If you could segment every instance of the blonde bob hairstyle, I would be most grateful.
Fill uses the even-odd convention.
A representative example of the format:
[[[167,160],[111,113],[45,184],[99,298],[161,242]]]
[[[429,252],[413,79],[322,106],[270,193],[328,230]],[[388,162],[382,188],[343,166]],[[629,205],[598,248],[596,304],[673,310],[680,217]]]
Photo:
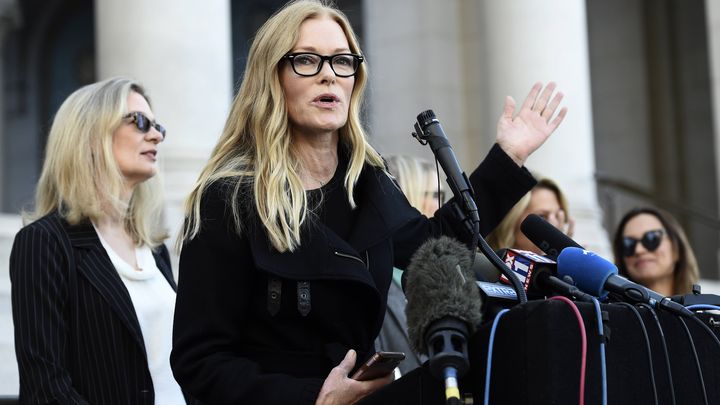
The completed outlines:
[[[515,237],[515,232],[519,227],[523,215],[530,203],[533,190],[546,189],[552,191],[555,195],[561,208],[564,212],[567,218],[569,217],[568,204],[567,200],[560,188],[554,181],[548,178],[540,178],[532,190],[525,194],[506,215],[499,225],[490,234],[487,239],[488,243],[494,250],[514,247],[516,242]]]
[[[61,105],[54,118],[48,138],[41,175],[37,185],[33,211],[24,213],[26,222],[31,222],[56,210],[69,224],[76,224],[84,220],[98,221],[102,218],[123,218],[126,230],[136,244],[156,247],[168,236],[161,228],[162,196],[158,175],[136,186],[129,202],[122,201],[121,196],[125,186],[124,177],[114,157],[113,150],[113,134],[123,123],[123,116],[128,113],[127,100],[131,92],[137,93],[150,102],[142,86],[128,78],[112,78],[104,81],[84,86],[71,94]]]
[[[388,171],[392,174],[411,205],[419,210],[423,207],[429,190],[437,190],[438,187],[437,182],[436,167],[433,162],[418,157],[403,155],[386,156],[386,162],[388,167]]]
[[[201,228],[200,207],[202,195],[212,183],[221,180],[234,186],[229,196],[236,232],[242,233],[241,207],[253,205],[273,247],[279,252],[294,251],[300,244],[300,230],[308,215],[308,201],[300,176],[302,164],[292,145],[291,129],[284,94],[279,77],[280,70],[284,65],[283,56],[292,51],[298,39],[300,26],[305,20],[326,16],[337,22],[347,38],[351,52],[361,54],[357,39],[345,15],[328,2],[313,0],[291,1],[270,18],[257,32],[250,49],[243,79],[234,100],[222,134],[185,204],[186,222],[178,244],[197,235]],[[339,131],[340,141],[350,147],[351,155],[344,181],[350,203],[354,209],[353,190],[364,164],[383,167],[382,157],[369,145],[360,122],[360,114],[367,77],[366,64],[361,64],[356,74],[353,92],[350,99],[348,121]]]

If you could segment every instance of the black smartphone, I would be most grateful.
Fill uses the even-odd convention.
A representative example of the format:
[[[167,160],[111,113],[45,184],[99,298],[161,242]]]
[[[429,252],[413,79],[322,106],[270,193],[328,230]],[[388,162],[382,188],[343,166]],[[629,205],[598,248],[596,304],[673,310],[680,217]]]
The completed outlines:
[[[402,352],[394,352],[378,351],[350,377],[352,378],[361,381],[371,380],[385,376],[391,373],[398,366],[401,361],[405,359],[405,354]]]

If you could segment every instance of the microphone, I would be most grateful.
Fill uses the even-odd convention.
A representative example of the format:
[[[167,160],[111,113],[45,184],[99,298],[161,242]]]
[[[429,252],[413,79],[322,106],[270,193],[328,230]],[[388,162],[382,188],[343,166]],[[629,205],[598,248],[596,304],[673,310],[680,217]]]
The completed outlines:
[[[471,270],[478,281],[493,283],[498,282],[501,274],[493,262],[484,255],[479,253],[475,253],[475,259],[471,267]],[[497,256],[503,258],[507,249],[501,249],[496,251]]]
[[[469,369],[467,341],[481,320],[481,301],[474,275],[469,269],[473,252],[458,241],[444,236],[437,239],[431,239],[426,242],[415,252],[405,273],[406,277],[404,289],[407,300],[406,313],[409,339],[412,347],[419,353],[428,355],[430,372],[437,377],[445,379],[447,401],[460,400],[457,384],[456,375],[462,377]]]
[[[417,121],[414,125],[415,131],[412,135],[423,145],[429,144],[434,155],[448,177],[447,181],[456,200],[452,204],[454,213],[465,225],[473,236],[472,247],[476,247],[479,241],[479,246],[486,256],[500,272],[509,273],[509,269],[504,266],[500,258],[496,256],[487,243],[480,234],[480,220],[477,206],[474,200],[471,184],[466,174],[461,170],[449,141],[435,115],[432,110],[427,110],[417,115]],[[516,292],[519,302],[523,303],[527,301],[526,295],[521,286],[513,280],[512,284]]]
[[[583,249],[583,247],[554,226],[536,214],[530,214],[523,221],[520,228],[524,235],[551,258],[555,260],[564,248],[573,247]]]
[[[580,300],[587,301],[591,301],[590,296],[583,292],[573,285],[556,277],[557,273],[557,263],[549,258],[530,251],[515,249],[508,249],[504,258],[505,263],[519,279],[529,297],[540,298],[559,293]],[[500,279],[507,283],[508,281],[504,275]]]
[[[448,177],[447,181],[455,197],[460,200],[466,214],[470,216],[473,223],[479,223],[479,216],[477,206],[473,198],[473,192],[468,177],[462,170],[459,165],[453,150],[440,124],[432,110],[427,110],[417,115],[417,123],[414,125],[416,132],[412,134],[423,144],[429,144],[432,151],[443,170]]]
[[[614,264],[596,254],[589,251],[574,247],[567,247],[559,254],[557,270],[561,277],[570,276],[581,290],[597,297],[605,297],[611,292],[620,296],[629,302],[646,303],[657,309],[663,309],[681,316],[693,317],[693,313],[682,305],[649,289],[618,275],[618,269]]]
[[[512,272],[519,280],[528,296],[528,297],[539,298],[546,294],[541,294],[534,281],[536,273],[541,269],[545,269],[552,274],[555,271],[550,269],[556,266],[555,261],[530,251],[515,249],[507,249],[504,259],[505,263]],[[505,275],[501,275],[500,280],[505,283],[510,282]]]

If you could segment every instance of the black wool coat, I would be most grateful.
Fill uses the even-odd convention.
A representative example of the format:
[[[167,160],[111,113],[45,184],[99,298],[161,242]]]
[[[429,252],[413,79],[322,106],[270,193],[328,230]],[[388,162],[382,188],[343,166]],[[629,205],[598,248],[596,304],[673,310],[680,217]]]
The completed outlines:
[[[445,234],[470,242],[470,235],[455,219],[446,203],[430,220],[413,208],[391,178],[377,168],[366,166],[359,179],[355,194],[357,209],[355,227],[345,241],[323,224],[315,223],[304,228],[301,245],[296,251],[280,253],[272,248],[262,227],[250,220],[241,236],[234,231],[227,186],[217,183],[208,188],[201,200],[201,232],[186,243],[181,254],[171,363],[176,379],[190,395],[208,404],[313,404],[327,375],[342,359],[349,348],[358,351],[357,365],[374,352],[373,342],[382,325],[393,266],[405,268],[413,252],[429,238]],[[536,183],[528,171],[517,166],[496,144],[485,160],[470,176],[477,200],[483,234],[490,232],[506,213]]]

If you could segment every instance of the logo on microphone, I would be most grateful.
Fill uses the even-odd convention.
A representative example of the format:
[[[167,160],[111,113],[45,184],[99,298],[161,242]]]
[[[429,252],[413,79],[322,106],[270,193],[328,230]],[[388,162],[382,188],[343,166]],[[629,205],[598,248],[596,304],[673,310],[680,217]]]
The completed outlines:
[[[506,265],[511,269],[514,274],[520,281],[526,291],[528,290],[530,281],[532,279],[532,275],[537,265],[543,263],[550,264],[554,263],[554,261],[530,251],[515,249],[508,249],[504,259]],[[502,282],[509,284],[509,280],[502,274],[500,278]]]

